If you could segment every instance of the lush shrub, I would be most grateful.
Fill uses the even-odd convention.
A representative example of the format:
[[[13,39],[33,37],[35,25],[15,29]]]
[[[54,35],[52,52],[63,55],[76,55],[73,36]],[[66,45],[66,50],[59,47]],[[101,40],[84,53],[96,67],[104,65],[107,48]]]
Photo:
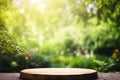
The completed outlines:
[[[93,62],[94,58],[93,57],[89,58],[87,58],[83,56],[79,57],[74,58],[70,64],[71,67],[84,68],[89,68],[93,69],[96,65],[94,61]]]
[[[8,34],[6,30],[0,30],[0,71],[13,71],[10,69],[13,69],[8,67],[11,67],[11,63],[14,59],[15,55],[20,54],[18,53],[22,53],[22,48],[18,45],[17,41],[18,42],[16,38],[14,37],[16,36],[13,36],[9,34]]]
[[[77,56],[69,56],[71,55],[67,56],[59,55],[61,56],[56,56],[52,58],[52,63],[53,67],[68,67],[81,68],[95,68],[96,64],[94,61],[95,57],[90,57],[88,58],[83,55]]]
[[[89,68],[97,70],[99,72],[109,72],[120,71],[119,66],[120,68],[120,64],[112,59],[110,55],[110,57],[102,55],[95,55],[92,57],[88,56],[90,57],[84,55],[76,56],[72,56],[68,55],[70,56],[59,55],[57,56],[52,57],[51,62],[51,67],[65,67],[80,68]]]
[[[0,68],[0,72],[19,72],[24,69],[29,68],[41,68],[50,67],[51,63],[50,65],[50,61],[48,57],[37,54],[32,55],[24,54],[17,54],[19,55],[14,55],[11,57],[6,56],[2,56],[0,59],[0,64],[1,62],[0,66],[1,70]]]
[[[23,69],[30,68],[44,68],[42,67],[46,68],[44,67],[50,67],[50,61],[48,57],[44,56],[43,56],[40,54],[33,54],[35,55],[29,54],[23,54],[21,55],[17,55],[15,58],[15,62],[19,65],[15,66],[17,67],[17,70],[15,71],[19,71]]]
[[[34,50],[28,51],[30,52],[25,53],[18,43],[18,42],[15,36],[13,36],[7,33],[8,32],[4,30],[0,30],[0,72],[17,72],[23,69],[28,68],[44,67],[49,67],[50,65],[50,61],[47,57],[43,56],[40,54],[35,53],[35,51]]]
[[[30,60],[29,58],[28,63],[29,67],[34,68],[43,68],[50,67],[51,63],[50,65],[50,58],[47,56],[42,55],[38,53],[36,54],[34,54],[30,55]]]

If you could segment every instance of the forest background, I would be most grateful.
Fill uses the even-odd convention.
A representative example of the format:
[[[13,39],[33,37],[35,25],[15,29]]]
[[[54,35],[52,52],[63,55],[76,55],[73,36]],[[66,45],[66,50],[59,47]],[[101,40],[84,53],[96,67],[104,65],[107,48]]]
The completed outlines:
[[[0,0],[0,72],[18,72],[23,69],[27,68],[56,67],[69,67],[86,68],[90,68],[94,69],[98,71],[107,72],[116,71],[120,71],[119,66],[120,68],[120,51],[119,53],[120,45],[120,0]]]

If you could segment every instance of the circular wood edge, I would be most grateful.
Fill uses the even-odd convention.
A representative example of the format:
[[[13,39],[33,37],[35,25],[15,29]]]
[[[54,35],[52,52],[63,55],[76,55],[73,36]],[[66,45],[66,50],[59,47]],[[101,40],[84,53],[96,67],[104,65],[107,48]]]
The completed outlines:
[[[20,79],[25,80],[94,80],[98,79],[98,75],[97,72],[92,73],[88,74],[74,75],[50,75],[36,74],[32,74],[21,72],[20,75]]]
[[[91,69],[77,68],[35,68],[31,69],[25,69],[20,72],[32,74],[36,74],[49,75],[75,75],[88,74],[96,72],[96,70]]]

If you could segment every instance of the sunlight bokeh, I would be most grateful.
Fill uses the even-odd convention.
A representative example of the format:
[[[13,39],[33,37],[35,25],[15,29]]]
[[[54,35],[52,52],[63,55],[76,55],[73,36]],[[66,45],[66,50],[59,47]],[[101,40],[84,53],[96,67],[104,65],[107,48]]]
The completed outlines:
[[[74,67],[91,68],[95,69],[99,71],[112,71],[120,70],[119,59],[119,54],[117,60],[118,61],[114,61],[117,59],[111,57],[113,53],[114,57],[116,57],[116,54],[114,54],[113,50],[118,49],[119,51],[120,45],[120,26],[120,18],[120,7],[119,3],[114,0],[110,2],[105,0],[101,0],[105,3],[104,4],[99,0],[4,0],[6,1],[0,0],[0,56],[0,67],[2,67],[0,71],[9,71],[14,72],[15,69],[15,71],[19,71],[22,69],[32,67],[32,68],[41,67]]]

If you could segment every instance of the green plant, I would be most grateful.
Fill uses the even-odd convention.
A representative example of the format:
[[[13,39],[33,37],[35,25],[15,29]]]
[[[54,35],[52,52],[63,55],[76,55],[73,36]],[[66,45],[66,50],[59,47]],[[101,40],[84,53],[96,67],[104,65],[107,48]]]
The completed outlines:
[[[91,57],[87,58],[87,57],[83,55],[77,56],[67,55],[63,56],[65,55],[59,55],[54,57],[53,56],[51,63],[52,61],[51,65],[52,63],[52,67],[68,67],[81,68],[90,68],[95,69],[96,65],[96,63],[94,61],[95,57]]]
[[[21,46],[19,46],[18,42],[15,36],[8,34],[6,30],[0,30],[0,71],[3,72],[7,72],[8,70],[8,72],[13,70],[14,71],[12,68],[14,67],[14,69],[16,65],[17,67],[17,64],[15,64],[14,59],[15,56],[23,52],[23,50]]]
[[[96,58],[92,57],[88,58],[84,56],[80,56],[73,58],[73,59],[70,64],[71,67],[84,68],[89,68],[94,69],[94,68],[96,65],[93,60]]]
[[[42,55],[38,53],[34,54],[30,54],[29,57],[30,55],[30,60],[29,58],[28,63],[29,67],[34,68],[41,68],[50,67],[51,64],[50,63],[49,57],[47,56]],[[26,59],[27,59],[27,58],[26,57]]]
[[[119,49],[116,48],[113,52],[112,57],[111,57],[114,63],[114,64],[110,71],[120,71],[120,67],[119,69],[120,65],[120,53]]]
[[[111,56],[100,55],[96,55],[96,59],[94,61],[96,64],[95,68],[93,68],[100,72],[113,72],[120,71],[119,67],[120,67],[119,61],[117,60],[116,53],[114,52],[118,52],[118,49],[115,49],[113,54],[111,58]]]
[[[113,55],[112,53],[112,57],[116,62],[120,62],[120,53],[119,49],[115,49]]]
[[[110,72],[114,65],[114,62],[110,59],[106,60],[108,61],[102,60],[94,60],[94,61],[96,64],[95,68],[93,68],[100,72]]]

